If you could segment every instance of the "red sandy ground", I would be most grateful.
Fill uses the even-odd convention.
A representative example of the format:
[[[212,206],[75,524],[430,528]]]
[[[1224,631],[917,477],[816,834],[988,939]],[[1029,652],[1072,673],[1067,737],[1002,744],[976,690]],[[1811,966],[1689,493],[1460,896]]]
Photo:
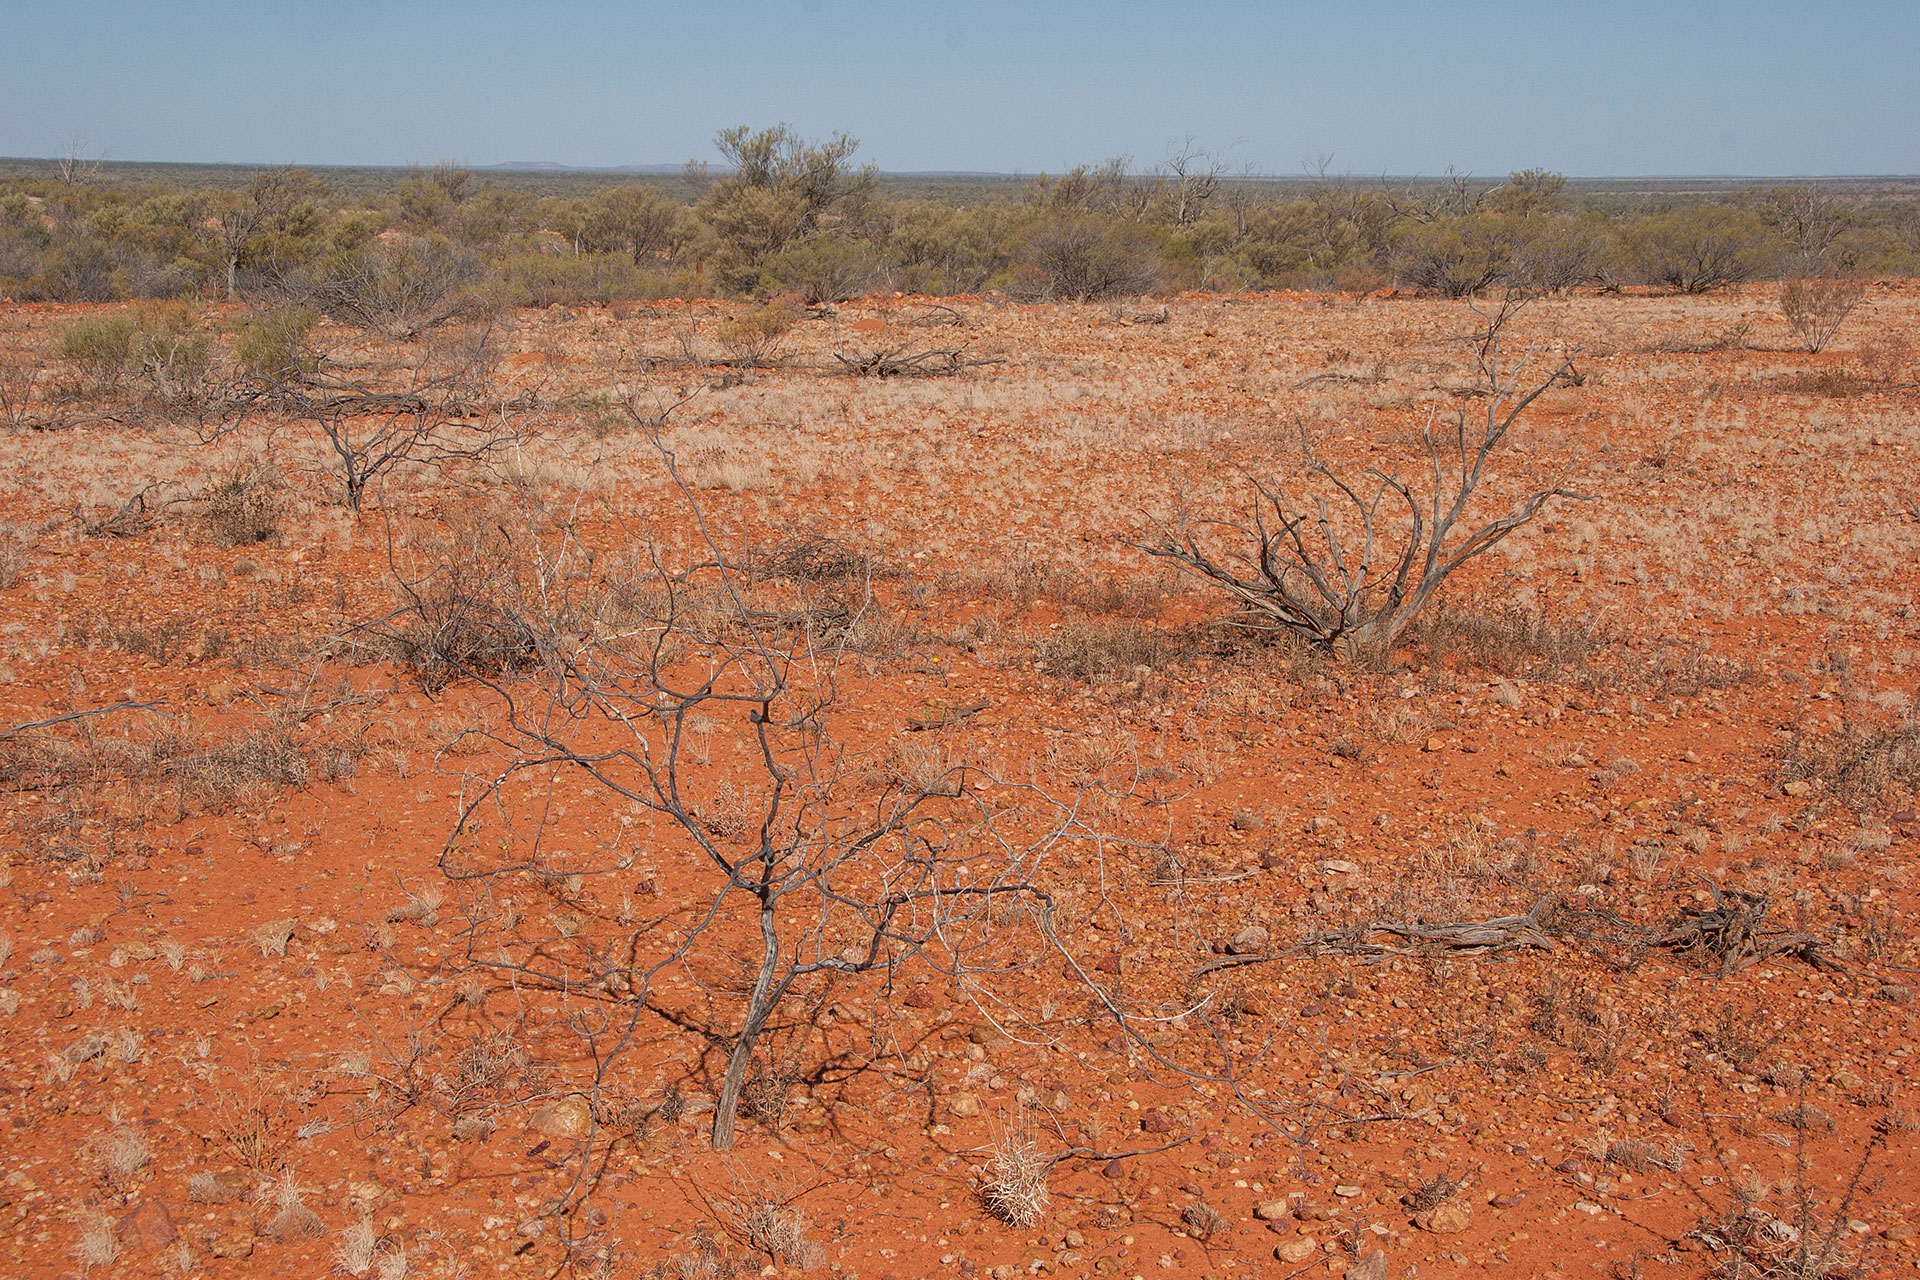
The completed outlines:
[[[1194,628],[1225,609],[1126,545],[1179,499],[1231,511],[1238,463],[1283,458],[1303,419],[1336,464],[1399,456],[1462,380],[1460,305],[1387,297],[1174,298],[1167,324],[1134,323],[1136,307],[1017,307],[950,299],[964,329],[916,299],[857,302],[797,326],[780,363],[676,411],[682,456],[713,470],[699,498],[725,543],[804,530],[855,542],[895,572],[881,592],[911,642],[848,678],[838,713],[863,745],[937,749],[1058,791],[1101,769],[1159,767],[1169,804],[1115,803],[1098,823],[1173,855],[1111,854],[1109,900],[1084,903],[1064,941],[1099,979],[1167,1000],[1242,927],[1267,927],[1275,943],[1381,912],[1399,888],[1473,919],[1528,909],[1537,893],[1659,926],[1715,883],[1768,895],[1775,919],[1820,938],[1837,972],[1783,956],[1721,977],[1688,958],[1579,945],[1477,958],[1303,956],[1226,971],[1241,1011],[1220,1033],[1273,1122],[1143,1052],[1196,1064],[1216,1048],[1202,1019],[1157,1022],[1125,1041],[1054,961],[1001,990],[1049,1032],[1002,1034],[979,1000],[910,965],[897,992],[850,982],[789,1042],[803,1077],[777,1130],[746,1116],[732,1154],[706,1149],[717,1054],[651,1007],[618,1061],[586,1170],[566,1102],[588,1070],[578,1020],[630,1015],[616,994],[482,983],[461,971],[462,894],[435,887],[464,760],[435,754],[461,727],[495,714],[470,685],[430,698],[402,665],[332,658],[323,675],[367,696],[300,727],[304,745],[358,739],[351,776],[256,788],[210,810],[159,784],[106,779],[80,793],[5,792],[0,1106],[9,1274],[324,1275],[362,1214],[413,1275],[546,1276],[566,1267],[565,1233],[614,1250],[610,1275],[761,1270],[729,1203],[772,1196],[803,1212],[824,1275],[1690,1276],[1725,1265],[1693,1229],[1722,1219],[1738,1185],[1791,1225],[1799,1181],[1863,1275],[1916,1269],[1915,795],[1897,787],[1856,814],[1821,789],[1786,795],[1778,762],[1793,732],[1910,723],[1920,642],[1915,364],[1920,288],[1879,284],[1827,354],[1795,352],[1767,294],[1554,299],[1525,312],[1516,347],[1572,348],[1585,381],[1542,398],[1488,492],[1562,475],[1592,502],[1562,504],[1448,588],[1451,607],[1527,606],[1605,631],[1598,678],[1501,672],[1410,648],[1377,673],[1224,645],[1072,680],[1045,646],[1079,626]],[[100,737],[245,725],[303,671],[290,652],[392,607],[383,514],[342,515],[310,441],[274,436],[300,506],[266,545],[214,546],[184,516],[127,537],[88,536],[67,514],[114,504],[158,474],[196,483],[233,461],[115,421],[0,437],[12,479],[0,515],[35,544],[4,601],[0,727],[127,700],[159,706],[91,722]],[[528,451],[552,490],[596,485],[603,510],[684,529],[684,510],[632,428],[579,407],[605,387],[664,403],[703,374],[661,361],[704,305],[512,316],[501,379],[538,392],[545,438]],[[1045,1221],[1018,1231],[987,1211],[979,1186],[1022,1092],[1049,1119],[1041,1144],[1150,1154],[1058,1164]],[[566,911],[615,937],[620,906],[672,915],[709,889],[667,841],[640,867],[521,911]],[[963,342],[989,364],[954,378],[874,383],[838,375],[831,353]],[[664,984],[659,1007],[727,1033],[738,1017],[721,956]],[[41,363],[76,309],[0,310],[0,345]],[[456,505],[439,478],[401,476],[376,506],[431,523]],[[326,1236],[276,1231],[269,1179],[291,1179]],[[462,1055],[490,1043],[525,1050],[494,1085],[463,1084]],[[618,811],[576,788],[550,814],[559,841]],[[118,1260],[83,1266],[82,1236],[114,1221]],[[115,1134],[142,1139],[151,1157],[130,1173],[108,1168]],[[1446,1177],[1446,1211],[1417,1225],[1409,1196]],[[130,653],[124,633],[173,627],[174,652]],[[908,736],[904,722],[986,702],[954,727]],[[254,930],[293,921],[286,955],[262,955]],[[678,1121],[652,1115],[676,1081],[692,1104]],[[1626,1138],[1661,1162],[1598,1158]],[[1135,584],[1111,609],[1088,584]],[[1088,893],[1089,859],[1055,871]]]

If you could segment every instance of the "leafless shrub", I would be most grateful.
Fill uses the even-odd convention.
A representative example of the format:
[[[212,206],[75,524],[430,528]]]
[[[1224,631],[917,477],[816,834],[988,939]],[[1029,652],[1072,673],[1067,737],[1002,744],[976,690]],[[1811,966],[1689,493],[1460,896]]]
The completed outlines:
[[[1817,354],[1823,351],[1864,296],[1864,281],[1842,276],[1796,276],[1783,283],[1779,289],[1778,303],[1791,331],[1810,353]]]
[[[240,464],[195,496],[198,514],[212,541],[221,546],[250,546],[275,536],[285,508],[285,483],[276,466],[263,458]]]
[[[956,762],[938,777],[908,783],[883,766],[880,750],[842,744],[835,730],[835,671],[860,657],[866,632],[859,624],[761,608],[750,577],[702,535],[683,551],[645,544],[631,581],[612,594],[569,529],[554,528],[514,550],[515,573],[538,574],[544,589],[511,596],[510,616],[536,656],[510,678],[455,659],[448,672],[489,692],[499,721],[474,739],[486,758],[476,762],[442,868],[463,883],[533,873],[563,884],[574,869],[539,828],[509,820],[502,838],[473,842],[469,827],[485,815],[519,811],[512,794],[544,777],[584,776],[631,812],[649,814],[661,827],[660,856],[685,857],[688,873],[711,876],[712,909],[646,930],[632,947],[597,951],[587,980],[640,1002],[658,970],[696,951],[741,972],[726,984],[742,1001],[719,1081],[711,1139],[716,1150],[731,1147],[744,1088],[770,1019],[782,1003],[854,974],[894,974],[934,947],[941,970],[979,983],[1008,970],[1008,951],[1048,947],[1043,893],[1033,881],[1035,850],[1081,839],[1064,803],[1026,786],[1017,811],[1007,803],[1010,783],[994,783],[992,806],[983,803],[977,767]],[[754,834],[743,842],[715,830],[688,773],[688,756],[721,732],[750,747],[751,775],[728,780],[746,811],[715,825]],[[544,953],[521,952],[511,966],[517,980],[577,984],[583,977]],[[689,494],[670,452],[662,450],[672,480]],[[1027,915],[1005,910],[1022,896],[1036,900]]]
[[[1437,439],[1430,427],[1422,434],[1431,481],[1424,494],[1394,471],[1371,468],[1359,479],[1344,478],[1318,457],[1302,426],[1300,437],[1307,488],[1298,494],[1247,473],[1253,492],[1251,517],[1243,521],[1192,518],[1184,514],[1158,528],[1141,548],[1220,588],[1240,605],[1233,622],[1255,630],[1283,633],[1352,656],[1387,653],[1449,575],[1534,518],[1554,499],[1580,497],[1558,485],[1519,498],[1506,514],[1455,540],[1454,536],[1494,456],[1528,406],[1573,373],[1570,359],[1562,358],[1541,381],[1523,387],[1519,380],[1527,360],[1506,366],[1502,330],[1523,302],[1509,298],[1468,343],[1475,356],[1485,400],[1484,421],[1470,422],[1464,401],[1447,440]],[[1403,533],[1390,518],[1402,511]]]
[[[1851,1242],[1849,1226],[1856,1200],[1866,1184],[1866,1171],[1888,1142],[1886,1129],[1877,1129],[1848,1174],[1833,1178],[1842,1184],[1838,1196],[1824,1203],[1821,1190],[1828,1180],[1814,1165],[1809,1145],[1809,1124],[1795,1123],[1793,1175],[1784,1192],[1788,1202],[1777,1215],[1764,1206],[1775,1190],[1764,1179],[1734,1179],[1729,1200],[1718,1212],[1703,1219],[1688,1235],[1721,1256],[1722,1273],[1734,1277],[1754,1276],[1762,1280],[1831,1280],[1868,1274],[1860,1250]]]
[[[550,583],[545,568],[525,555],[525,545],[506,531],[505,524],[474,519],[457,521],[449,535],[427,539],[419,568],[394,565],[393,584],[402,601],[399,609],[362,629],[376,640],[376,651],[409,664],[428,692],[438,692],[463,673],[496,677],[507,675],[530,663],[538,653],[538,635],[527,623],[528,605]]]
[[[1803,728],[1784,747],[1777,772],[1783,782],[1815,782],[1848,810],[1863,814],[1883,807],[1898,795],[1920,793],[1920,720],[1910,718],[1885,727],[1868,727],[1849,720],[1838,735],[1822,736]]]
[[[0,431],[11,432],[56,430],[66,424],[66,411],[62,402],[48,395],[42,368],[27,362],[0,357]]]
[[[413,238],[391,245],[379,245],[331,261],[312,277],[283,277],[278,289],[295,301],[310,304],[334,320],[405,342],[468,311],[474,303],[473,286],[481,279],[483,267],[476,256],[443,240]]]

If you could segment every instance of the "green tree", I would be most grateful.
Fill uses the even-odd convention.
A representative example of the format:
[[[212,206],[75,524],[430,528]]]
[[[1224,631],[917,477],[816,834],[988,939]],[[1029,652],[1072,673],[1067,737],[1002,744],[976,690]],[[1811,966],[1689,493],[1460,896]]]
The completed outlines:
[[[1763,222],[1753,212],[1721,206],[1693,206],[1647,217],[1630,227],[1625,238],[1630,257],[1644,282],[1663,285],[1685,294],[1702,294],[1756,277],[1771,267],[1774,245]]]

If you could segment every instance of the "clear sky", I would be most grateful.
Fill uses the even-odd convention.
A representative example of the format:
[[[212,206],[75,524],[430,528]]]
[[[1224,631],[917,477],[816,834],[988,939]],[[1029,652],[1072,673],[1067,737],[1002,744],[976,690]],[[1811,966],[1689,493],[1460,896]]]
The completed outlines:
[[[862,140],[861,157],[891,171],[952,169],[1036,173],[1124,154],[1144,169],[1186,137],[1271,173],[1292,174],[1321,155],[1356,173],[1435,174],[1450,165],[1488,176],[1535,165],[1575,175],[1920,173],[1920,0],[1767,3],[1505,0],[1130,3],[811,0],[717,3],[298,0],[0,0],[0,155],[56,155],[71,134],[110,159],[332,164],[546,160],[579,165],[670,163],[714,156],[710,138],[722,126],[788,122],[807,137],[843,130]]]

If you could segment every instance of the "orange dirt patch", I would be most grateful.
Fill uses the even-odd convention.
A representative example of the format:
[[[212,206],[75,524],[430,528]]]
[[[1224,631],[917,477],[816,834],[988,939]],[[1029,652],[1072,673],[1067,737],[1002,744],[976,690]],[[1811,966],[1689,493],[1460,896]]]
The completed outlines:
[[[1296,478],[1302,434],[1334,469],[1422,475],[1421,431],[1477,411],[1461,305],[1389,296],[1179,297],[1151,324],[1146,309],[880,299],[800,321],[761,370],[727,367],[697,344],[726,305],[527,311],[502,324],[489,401],[459,423],[514,422],[512,448],[398,464],[352,517],[314,425],[264,407],[206,446],[134,379],[100,387],[50,354],[74,307],[0,309],[0,351],[39,417],[9,436],[0,512],[0,1116],[9,1274],[385,1275],[616,1275],[1109,1276],[1721,1275],[1732,1250],[1896,1274],[1920,1261],[1914,982],[1920,444],[1913,358],[1920,288],[1879,284],[1827,353],[1795,353],[1767,293],[1549,298],[1521,312],[1508,350],[1575,364],[1493,459],[1476,512],[1557,483],[1578,492],[1462,571],[1388,659],[1364,665],[1234,633],[1226,601],[1138,549],[1172,515],[1243,517],[1247,474]],[[783,934],[789,955],[836,961],[798,980],[759,1043],[732,1152],[706,1140],[761,953],[747,894],[760,842],[797,829],[840,851],[908,795],[928,826],[890,825]],[[946,377],[850,378],[833,359],[878,332],[996,362]],[[860,912],[938,864],[940,926],[886,926],[897,965],[869,965]],[[329,360],[375,383],[451,354],[454,334],[399,348],[323,325]],[[659,711],[660,688],[748,690],[766,654],[782,654],[795,699]],[[435,669],[428,620],[548,619],[535,644],[509,628]],[[671,723],[680,817],[647,800],[639,760]],[[638,680],[624,720],[567,698]],[[1046,896],[962,909],[993,874]],[[1733,921],[1690,951],[1675,926]],[[673,404],[653,442],[635,424]]]

